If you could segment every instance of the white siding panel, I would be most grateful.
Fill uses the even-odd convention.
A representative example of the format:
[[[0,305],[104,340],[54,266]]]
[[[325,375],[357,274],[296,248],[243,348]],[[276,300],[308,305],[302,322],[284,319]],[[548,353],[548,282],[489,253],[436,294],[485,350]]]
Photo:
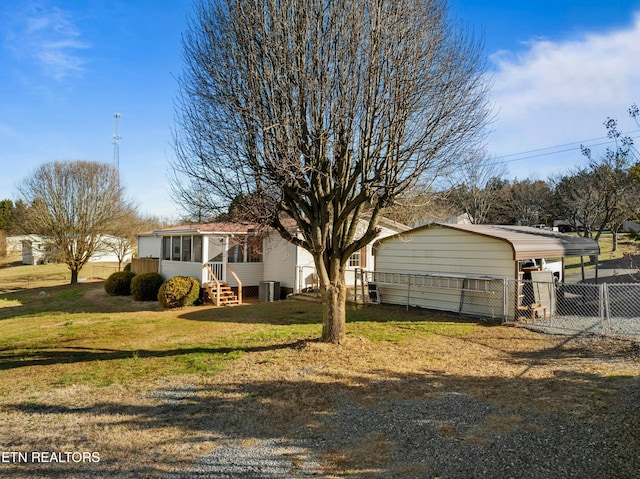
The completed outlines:
[[[160,273],[165,281],[176,276],[187,276],[195,278],[200,282],[202,282],[202,264],[198,263],[162,260],[160,267]]]
[[[264,266],[263,263],[234,263],[229,265],[242,283],[243,287],[254,286],[258,286],[263,279]],[[233,287],[237,286],[237,282],[231,273],[227,270],[226,278],[228,285]]]
[[[202,284],[203,280],[203,266],[199,263],[172,261],[165,260],[161,262],[161,274],[165,280],[177,276],[189,276],[195,278]],[[232,263],[231,267],[238,277],[244,286],[257,286],[262,279],[263,271],[263,263]],[[237,282],[231,273],[227,269],[227,283],[231,286],[237,286]]]
[[[161,254],[161,243],[162,239],[160,237],[142,236],[138,238],[138,257],[141,258],[151,257],[154,258],[159,258]]]
[[[300,290],[314,286],[313,281],[314,281],[316,269],[313,257],[310,252],[302,248],[298,248],[297,253],[297,264],[296,268],[297,282],[295,290],[299,292]]]
[[[296,247],[277,234],[271,234],[265,239],[265,243],[263,257],[264,264],[263,277],[261,280],[276,281],[280,282],[281,287],[294,288],[295,281],[296,261]]]

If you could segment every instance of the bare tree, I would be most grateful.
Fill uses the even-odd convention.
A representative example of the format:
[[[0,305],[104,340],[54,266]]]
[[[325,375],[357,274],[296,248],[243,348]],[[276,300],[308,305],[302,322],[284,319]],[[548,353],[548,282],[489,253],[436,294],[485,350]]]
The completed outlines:
[[[432,222],[444,222],[457,215],[459,211],[453,203],[449,200],[447,192],[420,188],[416,188],[414,194],[414,190],[405,193],[395,199],[394,204],[383,211],[385,217],[392,218],[397,222],[411,227],[415,227]]]
[[[159,228],[161,221],[157,218],[140,216],[134,208],[130,207],[124,207],[118,221],[113,224],[108,232],[110,234],[104,237],[103,242],[103,250],[113,254],[118,260],[118,270],[122,269],[122,264],[125,258],[135,252],[137,244],[137,234],[154,230]]]
[[[506,174],[506,167],[498,163],[492,163],[486,156],[485,152],[474,152],[463,168],[459,168],[451,177],[454,184],[449,191],[451,201],[468,216],[470,221],[475,224],[481,224],[486,223],[492,210],[500,198],[502,183],[502,179]]]
[[[103,240],[106,233],[112,230],[129,207],[124,200],[116,169],[107,164],[84,161],[46,163],[37,168],[33,174],[25,180],[19,188],[24,200],[31,205],[28,217],[29,233],[42,236],[54,259],[67,264],[71,272],[71,284],[77,283],[79,271],[89,260],[94,253],[104,250]]]
[[[510,187],[510,200],[508,206],[513,223],[519,225],[532,226],[538,224],[551,224],[553,214],[553,194],[547,182],[540,180],[533,180],[527,179],[519,181],[515,180]]]
[[[634,172],[638,167],[640,160],[632,138],[624,135],[618,130],[617,121],[608,117],[604,124],[607,131],[607,136],[614,142],[614,148],[607,147],[603,155],[597,159],[593,157],[591,149],[581,145],[582,154],[589,159],[590,190],[593,190],[597,212],[593,225],[587,224],[595,234],[597,241],[605,228],[609,228],[613,234],[613,250],[617,249],[617,231],[624,221],[634,218],[639,210],[640,200],[640,184]],[[634,104],[629,110],[629,115],[637,121],[637,108]]]
[[[175,186],[207,188],[210,209],[225,211],[238,196],[254,200],[242,202],[246,218],[274,228],[286,239],[313,254],[325,306],[322,340],[339,344],[345,335],[345,268],[349,257],[377,237],[380,211],[417,184],[431,185],[434,179],[454,167],[468,147],[478,145],[489,117],[482,44],[447,16],[446,0],[305,0],[252,2],[241,0],[201,0],[183,42],[186,67],[180,82],[177,116]],[[294,219],[298,232],[292,232],[282,221],[283,216]],[[361,234],[357,227],[366,209],[368,225]]]

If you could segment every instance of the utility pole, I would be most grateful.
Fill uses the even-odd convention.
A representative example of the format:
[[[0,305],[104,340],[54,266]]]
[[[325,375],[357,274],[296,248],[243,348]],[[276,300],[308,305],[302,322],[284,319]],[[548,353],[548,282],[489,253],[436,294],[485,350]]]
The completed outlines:
[[[113,163],[119,175],[119,149],[121,137],[119,135],[118,121],[121,116],[122,115],[117,112],[113,115],[115,119],[115,132],[113,136],[113,143],[114,147],[113,154]]]

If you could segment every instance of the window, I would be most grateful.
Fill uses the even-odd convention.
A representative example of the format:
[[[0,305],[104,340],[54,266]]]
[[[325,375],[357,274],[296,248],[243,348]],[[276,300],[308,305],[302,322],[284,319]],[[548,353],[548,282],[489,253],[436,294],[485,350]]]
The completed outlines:
[[[256,235],[240,235],[238,236],[232,236],[228,238],[227,259],[227,263],[253,263],[262,262],[262,236]]]
[[[171,237],[163,237],[162,240],[162,259],[165,260],[170,260],[171,258]]]
[[[181,260],[185,262],[190,262],[191,260],[192,244],[192,237],[190,236],[183,236],[182,239],[182,245]]]
[[[172,251],[171,260],[176,261],[180,261],[181,257],[180,252],[180,241],[181,237],[178,236],[170,238],[172,239]]]
[[[247,235],[246,262],[251,263],[262,262],[262,252],[263,240],[262,236],[258,235]]]
[[[227,259],[228,263],[244,263],[244,250],[245,236],[241,237],[229,237],[229,245],[227,251]]]
[[[166,260],[188,262],[202,262],[203,252],[203,240],[202,236],[190,236],[167,236],[162,238],[162,259]]]
[[[202,236],[193,236],[193,261],[195,262],[202,263],[203,253],[202,244],[203,246],[203,240]]]
[[[348,267],[359,268],[366,268],[367,264],[367,252],[365,247],[356,252],[351,255],[348,261]]]
[[[203,260],[203,237],[196,235],[190,236],[168,236],[162,238],[162,256],[163,260],[201,263]],[[232,263],[253,263],[262,262],[262,257],[263,237],[259,235],[238,235],[228,237],[227,258],[227,262]],[[209,241],[209,254],[214,254],[209,261],[214,262],[223,262],[223,255],[221,251],[224,245],[222,237],[217,237]],[[216,255],[215,251],[220,251]]]
[[[348,264],[349,267],[360,267],[361,263],[361,253],[362,252],[358,251],[352,254],[349,259]]]

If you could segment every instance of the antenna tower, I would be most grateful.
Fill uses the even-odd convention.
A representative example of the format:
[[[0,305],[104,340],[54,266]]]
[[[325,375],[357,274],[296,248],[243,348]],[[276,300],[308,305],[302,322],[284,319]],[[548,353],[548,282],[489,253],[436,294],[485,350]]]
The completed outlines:
[[[121,136],[119,136],[119,130],[118,125],[121,114],[117,112],[113,115],[115,119],[115,132],[113,136],[113,143],[114,147],[113,154],[113,162],[117,172],[119,173],[119,148],[120,144]]]

